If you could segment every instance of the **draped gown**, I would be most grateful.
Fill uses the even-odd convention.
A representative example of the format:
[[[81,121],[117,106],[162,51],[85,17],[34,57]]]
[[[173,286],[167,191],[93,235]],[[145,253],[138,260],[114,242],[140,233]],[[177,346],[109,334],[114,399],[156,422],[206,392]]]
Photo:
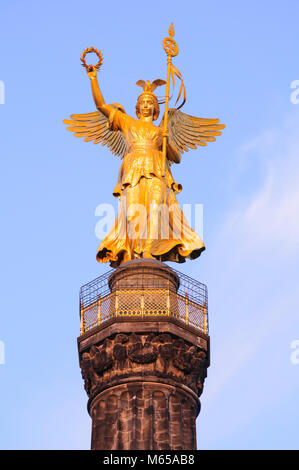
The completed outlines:
[[[171,173],[169,160],[163,157],[161,127],[156,126],[152,123],[135,119],[120,111],[114,109],[109,118],[110,125],[113,130],[122,130],[127,146],[127,152],[123,159],[116,186],[112,194],[120,200],[118,215],[112,229],[99,246],[96,259],[100,262],[110,261],[111,267],[116,267],[125,262],[135,258],[152,258],[164,261],[184,262],[186,258],[194,259],[198,257],[205,248],[202,240],[189,225],[177,201],[176,196],[182,189],[181,185],[175,182]]]

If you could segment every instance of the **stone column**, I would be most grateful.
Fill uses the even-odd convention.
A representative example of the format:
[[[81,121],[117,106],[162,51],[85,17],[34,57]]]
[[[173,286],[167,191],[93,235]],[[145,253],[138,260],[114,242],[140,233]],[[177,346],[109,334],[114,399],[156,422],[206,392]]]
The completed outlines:
[[[82,335],[78,339],[79,359],[86,390],[89,397],[88,410],[92,419],[91,449],[128,450],[143,449],[141,450],[189,450],[196,449],[196,418],[200,410],[200,398],[209,363],[209,336],[201,331],[186,324],[181,320],[171,315],[167,316],[148,315],[132,317],[120,314],[111,318]],[[110,291],[140,286],[144,290],[154,285],[158,289],[167,286],[175,293],[179,285],[179,278],[168,266],[161,262],[149,260],[139,260],[126,263],[114,271],[109,280]],[[155,303],[154,295],[151,290],[149,303]]]

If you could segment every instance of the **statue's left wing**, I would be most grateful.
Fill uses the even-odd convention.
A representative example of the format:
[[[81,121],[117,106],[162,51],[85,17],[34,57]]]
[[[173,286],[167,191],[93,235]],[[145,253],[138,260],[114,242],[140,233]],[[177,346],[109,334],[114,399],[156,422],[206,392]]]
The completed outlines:
[[[126,141],[123,133],[119,130],[112,130],[107,117],[100,111],[84,114],[74,114],[70,116],[71,120],[64,120],[63,122],[68,125],[67,130],[74,132],[74,137],[84,137],[85,142],[93,141],[94,144],[102,143],[102,145],[107,145],[112,153],[123,158],[127,151]],[[111,105],[117,109],[124,111],[118,107],[120,106]]]
[[[225,124],[219,124],[219,119],[213,119],[199,118],[188,115],[175,108],[171,108],[168,112],[168,119],[167,128],[168,132],[167,155],[167,159],[179,164],[182,152],[190,150],[188,148],[195,149],[199,146],[206,146],[208,142],[212,142],[216,140],[216,137],[222,134],[221,130],[225,128]],[[163,127],[164,123],[164,116],[159,126]]]

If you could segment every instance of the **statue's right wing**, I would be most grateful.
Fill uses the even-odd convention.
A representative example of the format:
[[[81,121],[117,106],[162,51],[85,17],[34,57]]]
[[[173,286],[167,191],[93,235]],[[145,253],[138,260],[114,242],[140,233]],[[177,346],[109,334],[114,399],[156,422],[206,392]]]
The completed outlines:
[[[123,158],[127,151],[126,141],[123,133],[119,130],[112,130],[108,118],[100,111],[84,114],[74,114],[70,116],[71,120],[64,120],[63,122],[68,125],[67,130],[74,132],[74,137],[84,137],[85,142],[93,141],[94,144],[102,143],[102,145],[107,145],[112,153]],[[120,105],[110,105],[121,111],[124,112],[120,107]]]

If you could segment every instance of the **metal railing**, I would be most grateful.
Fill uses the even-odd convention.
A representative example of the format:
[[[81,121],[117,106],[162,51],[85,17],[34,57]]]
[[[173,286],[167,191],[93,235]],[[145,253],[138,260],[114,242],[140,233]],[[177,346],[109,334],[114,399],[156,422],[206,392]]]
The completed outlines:
[[[131,288],[117,288],[117,282],[112,291],[108,281],[115,270],[110,271],[85,285],[80,288],[80,333],[82,334],[102,324],[111,318],[122,317],[144,318],[149,317],[170,317],[175,318],[203,332],[208,335],[208,303],[207,286],[173,269],[172,270],[179,279],[179,283],[177,291],[167,282],[166,286],[162,288],[154,285],[154,280],[149,284],[143,282],[143,271],[141,267],[137,283]]]

